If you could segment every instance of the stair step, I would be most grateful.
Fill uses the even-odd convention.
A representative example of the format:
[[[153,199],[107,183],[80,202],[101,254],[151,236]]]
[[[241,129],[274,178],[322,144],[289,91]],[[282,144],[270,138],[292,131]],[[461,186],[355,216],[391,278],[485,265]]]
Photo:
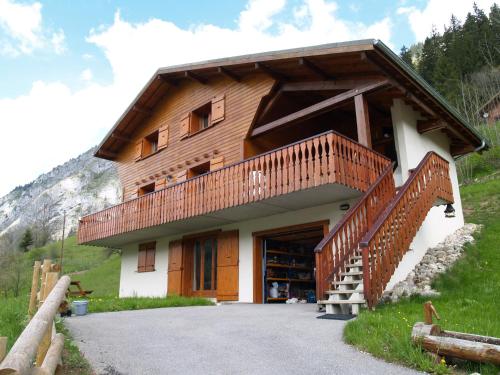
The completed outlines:
[[[346,267],[349,268],[357,267],[361,267],[363,266],[362,262],[355,262],[357,263],[347,264]]]
[[[356,271],[352,272],[352,271],[350,272],[341,272],[340,275],[343,276],[358,276],[363,275],[363,271]]]
[[[359,299],[357,300],[338,300],[334,301],[328,300],[321,300],[316,303],[323,305],[324,304],[336,305],[357,304],[365,304],[366,302],[367,301],[363,299]]]
[[[329,290],[324,293],[331,295],[334,294],[348,294],[359,293],[363,293],[363,289],[356,290],[352,289],[348,289],[344,290]]]
[[[361,279],[357,280],[352,280],[348,281],[344,280],[340,281],[334,281],[333,284],[336,285],[345,285],[362,284],[363,282],[363,280]]]

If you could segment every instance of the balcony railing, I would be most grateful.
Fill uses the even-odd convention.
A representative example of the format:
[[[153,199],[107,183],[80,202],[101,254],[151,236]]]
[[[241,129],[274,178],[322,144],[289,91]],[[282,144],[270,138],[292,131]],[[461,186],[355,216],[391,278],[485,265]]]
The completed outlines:
[[[188,180],[86,216],[81,219],[78,232],[78,243],[85,243],[149,227],[185,219],[294,192],[327,184],[337,183],[364,192],[377,178],[391,161],[387,158],[333,131],[325,133],[279,148]]]

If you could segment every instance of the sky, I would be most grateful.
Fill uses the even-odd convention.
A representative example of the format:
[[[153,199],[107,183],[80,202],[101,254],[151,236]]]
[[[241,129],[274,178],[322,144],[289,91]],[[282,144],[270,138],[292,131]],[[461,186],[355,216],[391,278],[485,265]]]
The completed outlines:
[[[0,197],[17,186],[28,183],[43,173],[98,144],[158,67],[250,53],[368,38],[380,39],[397,53],[402,46],[425,40],[434,25],[440,32],[453,14],[462,20],[472,8],[473,1],[463,0],[336,0],[229,0],[205,1],[61,0],[0,0]],[[475,0],[479,7],[488,11],[494,0]]]

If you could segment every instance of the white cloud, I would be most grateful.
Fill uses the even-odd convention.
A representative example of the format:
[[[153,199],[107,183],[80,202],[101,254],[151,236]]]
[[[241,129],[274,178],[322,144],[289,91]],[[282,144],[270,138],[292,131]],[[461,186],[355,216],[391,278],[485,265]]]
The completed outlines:
[[[87,68],[88,69],[83,70],[81,74],[80,73],[80,78],[84,81],[91,81],[93,77],[93,73],[92,73],[91,69]]]
[[[62,30],[56,32],[52,32],[43,28],[42,21],[42,6],[38,1],[31,4],[18,3],[12,0],[0,0],[0,54],[10,56],[18,56],[22,54],[31,54],[34,50],[43,48],[48,46],[52,48],[54,52],[59,54],[64,51],[64,34]]]
[[[464,21],[467,13],[472,11],[474,1],[468,0],[454,0],[453,2],[440,0],[429,0],[423,9],[419,9],[414,6],[398,8],[397,13],[401,15],[406,15],[417,41],[422,41],[431,34],[432,28],[436,27],[439,32],[442,32],[444,25],[449,25],[452,14],[456,16],[459,20]],[[481,9],[488,10],[494,4],[495,0],[476,0],[475,2]]]
[[[104,135],[158,67],[241,54],[365,38],[381,38],[388,43],[391,35],[391,23],[387,17],[371,24],[355,23],[340,19],[336,13],[338,8],[336,3],[322,0],[305,0],[286,22],[279,22],[275,19],[286,11],[283,0],[251,0],[239,16],[236,27],[231,29],[208,24],[201,24],[185,29],[165,20],[156,19],[134,24],[122,19],[117,11],[112,25],[98,27],[90,31],[87,41],[103,51],[112,68],[113,79],[110,85],[100,85],[93,82],[92,71],[85,69],[80,77],[88,82],[82,90],[72,91],[62,82],[35,82],[30,92],[23,96],[12,99],[0,99],[1,139],[10,139],[0,147],[0,160],[10,160],[16,154],[16,163],[0,163],[0,175],[10,177],[0,179],[0,195],[17,185],[28,182],[40,173],[77,155],[99,142]],[[19,140],[20,135],[26,135],[25,139]]]

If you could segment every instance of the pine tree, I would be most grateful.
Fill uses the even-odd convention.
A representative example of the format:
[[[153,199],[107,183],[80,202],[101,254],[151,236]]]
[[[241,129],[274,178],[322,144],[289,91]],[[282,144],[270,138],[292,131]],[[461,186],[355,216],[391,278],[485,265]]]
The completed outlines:
[[[404,45],[403,45],[400,52],[400,56],[403,61],[411,67],[413,68],[414,67],[413,63],[413,59],[411,50],[409,49]]]
[[[33,236],[31,230],[28,228],[27,228],[23,235],[23,236],[19,245],[19,248],[25,252],[27,252],[29,249],[33,244]]]

